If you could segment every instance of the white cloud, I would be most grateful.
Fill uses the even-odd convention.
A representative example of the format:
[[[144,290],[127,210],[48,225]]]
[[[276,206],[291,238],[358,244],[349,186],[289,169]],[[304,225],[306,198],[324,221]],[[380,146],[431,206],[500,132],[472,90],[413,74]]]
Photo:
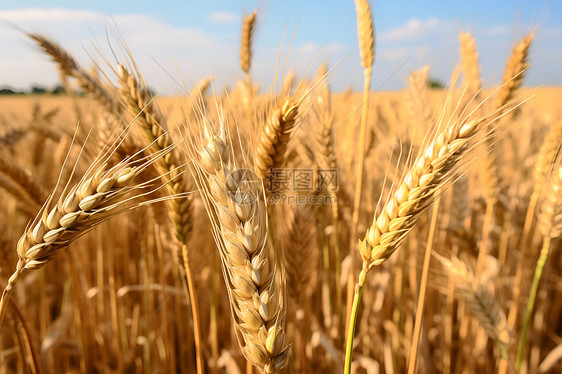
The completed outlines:
[[[209,15],[209,20],[214,23],[227,24],[238,23],[240,18],[237,14],[230,12],[214,12]]]
[[[6,20],[16,23],[38,22],[47,21],[51,23],[55,21],[62,21],[66,22],[74,20],[75,21],[79,20],[81,22],[96,22],[104,19],[104,15],[96,12],[84,10],[74,10],[62,8],[42,9],[38,8],[34,9],[27,9],[4,11],[0,11],[0,18]]]
[[[177,80],[185,79],[187,86],[193,85],[196,80],[211,74],[216,77],[215,86],[219,90],[225,85],[232,87],[243,76],[238,65],[239,29],[230,34],[209,33],[202,28],[177,27],[149,15],[133,14],[121,14],[107,15],[101,12],[57,8],[0,11],[0,46],[4,52],[0,56],[0,85],[7,84],[21,89],[28,88],[32,82],[52,86],[58,82],[55,65],[18,28],[48,36],[58,42],[87,69],[91,64],[91,55],[110,76],[111,72],[102,56],[115,64],[110,45],[120,61],[124,61],[126,53],[123,43],[128,46],[147,82],[156,90],[171,94],[176,92]],[[377,35],[376,59],[373,75],[373,88],[394,89],[404,86],[409,72],[426,64],[431,64],[432,76],[447,82],[450,73],[459,60],[458,34],[463,28],[459,20],[432,18],[427,20],[412,19],[393,29],[381,32]],[[300,79],[310,66],[312,75],[316,65],[326,62],[332,65],[339,63],[332,82],[337,92],[351,84],[360,89],[363,78],[356,41],[336,43],[309,42],[308,36],[297,33],[299,37],[288,52],[287,69],[294,70]],[[493,27],[472,30],[477,40],[484,80],[500,76],[514,42],[522,37],[527,30],[497,25]],[[557,47],[562,41],[562,26],[540,27],[531,52],[532,66],[526,80],[528,84],[536,85],[548,82],[561,82],[559,67],[562,63],[562,55]],[[263,43],[266,38],[257,38],[252,66],[254,78],[266,88],[273,79],[279,54],[279,45]],[[237,16],[229,13],[210,13],[208,25],[214,28],[213,22],[229,22]],[[281,35],[283,30],[266,30],[268,24],[264,24],[260,33],[277,32]],[[281,69],[287,55],[287,44],[281,54]]]
[[[501,24],[483,28],[463,27],[462,22],[457,20],[432,18],[427,20],[411,19],[398,27],[380,33],[375,70],[375,81],[378,71],[384,78],[404,65],[400,74],[406,78],[410,71],[427,64],[431,65],[432,77],[447,82],[451,72],[459,61],[459,48],[458,33],[464,30],[470,30],[476,39],[482,68],[482,77],[484,81],[491,80],[492,85],[499,83],[506,62],[514,44],[530,31],[529,26],[520,24],[506,25]],[[531,67],[524,82],[529,85],[538,85],[550,82],[560,82],[559,66],[562,62],[562,55],[554,45],[559,45],[562,41],[562,27],[558,26],[539,27],[530,54]]]
[[[239,29],[229,35],[216,35],[199,28],[176,27],[148,15],[134,14],[121,14],[107,15],[99,12],[64,9],[29,9],[12,11],[0,11],[0,19],[5,19],[27,31],[43,34],[58,42],[85,68],[91,66],[91,55],[112,78],[112,74],[103,56],[114,65],[113,50],[120,61],[125,60],[124,42],[131,52],[145,79],[152,88],[170,94],[175,94],[183,78],[189,88],[197,80],[212,74],[216,77],[215,86],[219,90],[225,85],[232,87],[243,75],[238,65]],[[31,82],[44,85],[53,86],[59,81],[55,65],[22,33],[0,21],[0,45],[11,53],[0,54],[0,84],[7,84],[22,89],[28,88]],[[336,63],[346,56],[348,45],[335,43],[321,44],[307,42],[306,36],[300,43],[295,43],[288,52],[286,70],[294,70],[298,77],[302,77],[313,64],[310,74],[323,62]],[[254,78],[266,89],[273,80],[279,55],[279,45],[256,45],[252,66]],[[354,80],[342,72],[335,75],[335,81],[341,80],[343,88]],[[212,17],[215,21],[220,20],[225,21],[233,16],[223,13]],[[351,69],[358,83],[362,78],[362,74]],[[281,58],[281,68],[288,51],[284,48]],[[101,57],[97,49],[104,51]],[[109,42],[105,36],[108,29]]]
[[[105,71],[111,72],[104,60],[114,61],[112,54],[114,50],[120,61],[125,61],[127,53],[123,44],[130,50],[147,81],[154,88],[171,94],[175,93],[176,81],[181,81],[179,69],[188,86],[194,84],[195,80],[207,76],[212,71],[217,77],[222,76],[228,65],[237,65],[237,44],[232,42],[237,35],[217,37],[198,28],[176,27],[150,16],[137,14],[118,14],[109,16],[99,12],[64,9],[28,9],[26,10],[0,11],[0,20],[5,20],[10,22],[0,22],[0,44],[4,50],[9,52],[0,55],[0,84],[6,84],[19,88],[27,88],[31,82],[44,85],[54,85],[58,80],[54,64],[17,28],[45,35],[58,42],[86,68],[91,65],[91,56],[99,63]],[[107,30],[109,34],[109,41],[105,39]]]
[[[437,32],[444,32],[452,27],[452,22],[448,20],[443,20],[435,18],[431,18],[426,20],[422,20],[415,18],[413,18],[403,25],[385,32],[379,33],[380,40],[384,42],[392,42],[407,41],[419,39],[422,39],[428,35]]]

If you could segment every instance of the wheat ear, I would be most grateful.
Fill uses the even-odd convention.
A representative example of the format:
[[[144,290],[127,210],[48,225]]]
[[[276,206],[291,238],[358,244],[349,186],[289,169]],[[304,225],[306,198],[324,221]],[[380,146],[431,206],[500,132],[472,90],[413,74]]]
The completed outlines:
[[[373,21],[371,8],[368,0],[355,0],[355,5],[357,16],[357,24],[360,52],[361,64],[364,69],[371,69],[374,62],[374,50],[375,46]]]
[[[514,47],[505,67],[501,85],[496,95],[495,101],[496,115],[501,115],[505,107],[513,98],[518,88],[522,85],[524,78],[524,73],[529,65],[527,61],[530,47],[536,33],[534,31],[527,35],[518,43]],[[493,207],[497,204],[504,185],[501,170],[503,152],[501,148],[502,144],[494,141],[495,133],[490,127],[487,136],[487,145],[491,150],[484,159],[483,175],[486,185],[486,198],[488,207],[487,220],[491,219]]]
[[[198,149],[193,143],[187,149],[193,162],[193,173],[211,221],[214,235],[221,257],[223,272],[230,300],[231,310],[239,343],[246,359],[263,372],[272,373],[280,371],[287,363],[289,350],[285,343],[285,330],[286,308],[285,284],[279,269],[276,253],[268,234],[267,217],[267,206],[261,179],[249,170],[237,167],[232,154],[232,145],[221,124],[221,130],[218,135],[213,135],[207,122],[203,146]]]
[[[200,104],[204,105],[206,95],[213,82],[214,78],[215,77],[209,76],[197,82],[196,86],[189,92],[190,96],[194,102],[194,105]]]
[[[514,47],[505,67],[501,86],[496,95],[495,101],[496,115],[501,115],[505,107],[514,96],[518,88],[522,85],[524,78],[524,73],[529,65],[527,61],[530,47],[536,33],[534,31],[527,35],[518,43]],[[487,134],[487,145],[491,150],[484,159],[484,166],[482,170],[486,188],[486,197],[487,203],[486,222],[491,221],[494,207],[500,199],[504,184],[501,171],[503,153],[501,148],[502,144],[494,141],[495,133],[490,127]],[[480,264],[486,249],[486,240],[482,248],[478,268],[480,268]],[[492,224],[488,223],[483,226],[488,227]],[[482,234],[487,237],[487,233]]]
[[[521,85],[523,81],[523,74],[529,65],[527,61],[529,50],[534,38],[535,32],[533,31],[527,35],[518,43],[514,46],[510,58],[506,64],[502,81],[507,87],[501,90],[501,96],[498,97],[496,107],[500,106],[514,95],[514,93]],[[549,174],[545,169],[551,167],[552,158],[548,160],[542,158],[543,152],[546,158],[555,156],[551,154],[548,156],[553,150],[548,148],[556,147],[551,138],[546,140],[541,149],[536,167],[533,175],[534,181],[534,189],[529,202],[520,243],[521,247],[520,258],[524,258],[527,256],[528,242],[531,237],[530,232],[534,222],[534,216],[540,193],[540,189],[537,183],[540,178],[543,183],[545,176]],[[525,261],[520,260],[517,267],[514,279],[515,288],[514,286],[513,301],[508,316],[508,323],[511,328],[514,328],[517,318],[519,310],[519,301],[521,290],[521,283]],[[550,131],[560,132],[554,126]],[[545,142],[550,142],[547,146]]]
[[[358,224],[364,172],[365,147],[367,140],[367,131],[368,105],[371,81],[372,69],[374,61],[375,36],[371,8],[368,0],[355,0],[355,5],[357,16],[357,24],[361,63],[364,73],[364,82],[362,108],[360,126],[359,149],[355,173],[355,188],[354,195],[352,219],[350,235],[350,249],[354,246],[356,238],[355,237]]]
[[[490,282],[486,281],[485,277],[477,277],[473,270],[468,267],[463,261],[454,256],[448,259],[436,254],[434,254],[451,278],[455,279],[455,291],[468,302],[475,316],[490,338],[494,340],[500,349],[504,358],[506,358],[510,335],[505,314],[488,288]]]
[[[311,334],[310,326],[312,313],[310,300],[316,287],[319,269],[319,249],[317,243],[316,216],[317,206],[310,204],[302,204],[298,203],[291,210],[287,226],[288,230],[285,241],[283,241],[285,265],[287,276],[287,288],[290,298],[295,325],[295,332],[298,337],[298,355],[296,349],[294,362],[299,358],[301,371],[306,372],[309,365],[307,359],[306,348],[309,343]]]
[[[524,78],[524,73],[529,66],[528,59],[529,50],[535,35],[535,31],[532,31],[514,46],[511,55],[506,64],[503,76],[501,89],[498,91],[496,99],[496,108],[500,108],[507,104],[514,96],[517,89],[522,85]]]
[[[293,131],[298,123],[298,119],[300,102],[289,98],[284,101],[279,107],[274,109],[269,115],[266,124],[262,130],[256,154],[256,171],[259,177],[265,180],[272,169],[278,168],[283,166],[286,150]],[[265,190],[270,193],[269,188]]]
[[[420,69],[411,73],[408,81],[410,88],[408,92],[408,110],[411,117],[414,121],[421,121],[425,129],[429,129],[432,123],[428,89],[429,66],[425,66]]]
[[[332,95],[328,84],[319,84],[318,94],[314,104],[314,111],[318,128],[314,133],[318,144],[322,149],[316,157],[319,167],[325,169],[337,169],[337,159],[335,151],[335,146],[333,124],[334,120],[331,106]],[[320,82],[325,81],[327,76],[327,66],[323,63],[317,74],[316,82]]]
[[[534,170],[533,171],[533,195],[539,195],[544,185],[544,183],[551,171],[555,160],[562,147],[562,120],[559,120],[552,125],[551,125],[539,150]]]
[[[0,174],[6,177],[9,182],[15,186],[17,186],[25,193],[37,208],[43,204],[47,198],[48,194],[45,190],[28,171],[24,169],[13,160],[8,161],[5,157],[0,157]]]
[[[314,132],[320,149],[315,155],[315,159],[320,169],[331,170],[338,173],[338,163],[335,148],[334,123],[334,115],[332,111],[332,96],[329,84],[320,84],[318,93],[314,105],[314,112],[316,116],[317,128]],[[323,249],[325,273],[329,274],[333,271],[336,280],[339,280],[341,275],[341,255],[339,247],[336,245],[330,246],[328,243]],[[338,243],[339,237],[339,207],[335,188],[326,189],[332,200],[330,206],[332,213],[332,222],[331,243]],[[342,287],[339,281],[334,284],[336,296],[335,299],[336,309],[336,313],[343,313]],[[328,73],[326,64],[323,64],[317,73],[316,80],[318,82],[326,81]],[[330,269],[330,247],[332,247],[334,270]],[[329,279],[324,279],[329,288]]]
[[[150,154],[157,154],[170,147],[173,143],[165,122],[165,117],[142,81],[120,64],[118,68],[119,84],[119,92],[124,100],[131,115],[135,117],[138,126],[142,131],[145,137],[150,143],[148,150]],[[195,286],[190,266],[188,244],[193,230],[192,221],[192,202],[191,195],[181,199],[174,199],[170,201],[171,208],[170,213],[175,229],[175,235],[181,246],[171,246],[181,271],[185,271],[194,323],[194,336],[196,348],[197,372],[202,373],[204,369],[200,334],[198,301],[195,292]],[[158,159],[155,166],[166,183],[169,195],[183,194],[189,192],[189,186],[184,176],[179,174],[181,165],[177,153],[169,152],[166,156]]]
[[[256,22],[257,10],[255,10],[248,15],[244,17],[242,27],[241,41],[240,56],[240,64],[241,68],[248,77],[252,58],[252,43]]]
[[[68,53],[59,45],[55,42],[41,35],[32,33],[26,34],[39,45],[52,59],[57,65],[62,76],[71,76],[77,80],[81,89],[93,96],[107,111],[117,116],[120,112],[120,108],[119,101],[116,94],[111,92],[98,80],[96,76],[92,76],[82,69]]]
[[[478,131],[484,120],[480,119],[469,121],[465,119],[456,121],[435,136],[434,140],[426,147],[405,176],[378,216],[375,216],[372,224],[367,230],[365,237],[360,243],[360,250],[363,265],[356,286],[349,327],[346,350],[346,374],[351,371],[351,353],[357,314],[362,291],[368,272],[372,266],[381,264],[391,256],[417,221],[422,211],[426,209],[434,199],[436,190],[450,178],[455,169],[456,163],[468,148],[468,143]]]
[[[288,233],[286,243],[286,254],[285,259],[287,275],[289,296],[296,302],[296,306],[302,307],[303,301],[309,298],[315,287],[317,275],[316,265],[318,262],[318,251],[316,247],[316,225],[315,206],[308,204],[296,204],[291,211],[288,226]]]
[[[474,97],[479,94],[480,89],[482,85],[482,80],[480,75],[481,71],[478,59],[479,55],[477,49],[476,39],[469,33],[461,33],[459,36],[463,78],[463,86],[467,89],[465,93],[467,97]]]
[[[480,128],[483,119],[468,121],[462,120],[455,123],[436,136],[434,140],[426,148],[410,169],[388,202],[379,216],[375,218],[372,224],[368,229],[364,239],[360,245],[364,271],[367,272],[373,265],[378,265],[387,260],[397,248],[418,219],[420,214],[431,202],[437,187],[449,179],[456,163],[468,148],[468,143]]]
[[[143,159],[132,164],[128,158],[110,168],[107,161],[116,147],[112,147],[92,164],[77,184],[71,187],[66,186],[57,200],[51,195],[40,210],[35,218],[28,226],[17,244],[18,261],[15,272],[10,278],[4,290],[0,304],[0,325],[4,316],[11,291],[19,280],[24,270],[33,270],[41,267],[54,258],[71,243],[111,217],[140,205],[137,200],[152,192],[152,181],[141,183],[135,181],[139,175],[155,161]],[[165,156],[171,149],[166,149],[156,155],[154,159]]]
[[[144,86],[143,82],[138,79],[120,64],[118,71],[120,86],[119,91],[126,104],[131,115],[135,116],[136,125],[140,128],[150,144],[148,148],[149,153],[157,153],[171,146],[172,140],[166,128],[165,118],[153,98]],[[184,193],[190,191],[184,177],[177,177],[181,164],[176,153],[170,152],[155,163],[161,175],[166,177],[168,182],[166,186],[171,194]],[[181,243],[187,244],[192,231],[192,206],[190,197],[185,199],[175,199],[171,201],[172,207],[172,219],[175,225],[176,236]]]

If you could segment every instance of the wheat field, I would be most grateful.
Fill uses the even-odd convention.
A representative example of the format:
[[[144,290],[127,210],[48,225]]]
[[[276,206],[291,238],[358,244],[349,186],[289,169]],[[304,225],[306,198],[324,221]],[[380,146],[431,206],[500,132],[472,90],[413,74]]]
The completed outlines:
[[[251,78],[256,11],[244,16],[239,62],[241,78],[236,86],[221,92],[207,78],[171,98],[154,93],[129,53],[107,68],[81,66],[60,44],[39,34],[26,34],[38,52],[54,60],[65,93],[0,97],[0,272],[0,373],[558,373],[562,371],[562,282],[561,278],[562,190],[562,88],[553,87],[523,87],[536,30],[520,36],[505,64],[501,84],[494,86],[482,81],[477,40],[468,32],[458,37],[458,65],[444,89],[430,86],[430,65],[411,72],[406,90],[376,93],[369,82],[376,67],[375,35],[369,1],[356,0],[358,34],[365,91],[332,92],[329,81],[338,70],[319,61],[305,78],[288,73],[267,93]]]

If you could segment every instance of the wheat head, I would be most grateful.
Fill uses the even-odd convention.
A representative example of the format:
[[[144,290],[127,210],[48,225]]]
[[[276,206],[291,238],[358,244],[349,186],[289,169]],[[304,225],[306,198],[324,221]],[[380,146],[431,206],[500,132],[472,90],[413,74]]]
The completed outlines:
[[[144,86],[143,82],[127,70],[123,65],[119,65],[118,71],[120,87],[119,92],[126,104],[130,114],[135,117],[136,124],[142,131],[149,143],[148,150],[150,154],[157,154],[170,147],[173,143],[170,135],[167,130],[164,116],[152,97]],[[181,170],[182,162],[178,160],[178,154],[169,151],[165,156],[157,159],[156,165],[160,173],[168,183],[166,185],[170,195],[185,193],[189,191],[188,183],[183,176],[178,176]],[[172,206],[172,219],[174,223],[176,236],[181,243],[187,244],[192,233],[192,202],[190,196],[183,199],[174,199],[170,202]]]
[[[283,164],[286,150],[293,131],[298,122],[298,118],[300,102],[289,98],[284,101],[281,105],[270,113],[261,134],[256,154],[256,167],[258,176],[264,180],[266,179],[270,169],[280,168]]]
[[[368,0],[355,0],[355,4],[357,16],[358,36],[359,42],[361,63],[363,68],[370,71],[374,62],[374,48],[375,50],[374,30],[371,7]]]
[[[243,21],[242,30],[241,40],[240,57],[240,66],[244,73],[249,74],[249,72],[252,56],[252,40],[255,27],[257,14],[257,10],[255,10],[248,15],[244,17]]]
[[[368,229],[364,239],[359,246],[363,260],[363,268],[366,273],[372,266],[380,264],[388,259],[397,248],[418,219],[420,214],[431,202],[438,187],[450,177],[456,163],[467,149],[469,140],[477,133],[483,120],[477,119],[472,121],[462,120],[456,121],[437,135],[431,143],[426,147],[405,176],[379,216],[375,216],[373,223]]]
[[[187,150],[192,160],[193,173],[209,215],[214,235],[221,257],[223,272],[230,300],[231,310],[239,343],[246,359],[263,372],[268,373],[278,372],[287,364],[289,350],[285,343],[286,295],[285,284],[279,271],[280,263],[268,233],[267,216],[267,206],[262,182],[252,171],[237,166],[232,153],[232,145],[222,126],[218,135],[213,135],[208,124],[202,147],[189,146]]]
[[[118,141],[99,157],[90,167],[76,185],[71,186],[67,184],[56,201],[53,194],[45,202],[34,220],[30,223],[17,243],[17,251],[18,259],[16,270],[9,280],[5,288],[0,305],[0,324],[4,315],[10,293],[15,285],[19,280],[24,270],[34,270],[40,268],[53,259],[71,243],[96,227],[101,223],[118,214],[143,204],[138,201],[155,190],[152,181],[137,183],[137,177],[159,157],[163,157],[170,149],[163,150],[152,159],[143,159],[131,163],[129,159],[123,160],[111,168],[107,162],[119,144]]]
[[[469,97],[473,97],[478,94],[482,85],[482,80],[480,75],[481,69],[478,61],[479,55],[477,49],[476,39],[469,33],[460,33],[459,37],[461,49],[461,58],[463,77],[463,84],[466,88],[465,94]]]

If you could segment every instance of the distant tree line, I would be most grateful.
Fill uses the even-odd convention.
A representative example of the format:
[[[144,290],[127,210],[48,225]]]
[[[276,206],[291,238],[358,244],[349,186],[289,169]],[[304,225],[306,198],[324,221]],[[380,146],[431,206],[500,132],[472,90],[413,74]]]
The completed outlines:
[[[36,94],[59,95],[64,94],[65,90],[63,86],[59,85],[55,86],[52,90],[42,86],[34,85],[27,91],[19,91],[12,88],[8,86],[0,86],[0,95],[19,95]],[[428,84],[429,88],[439,89],[443,89],[444,85],[439,80],[435,79],[429,79]],[[80,96],[84,94],[83,92],[79,91],[75,93]]]
[[[64,94],[64,88],[60,85],[58,85],[52,89],[47,88],[42,86],[33,85],[29,90],[20,91],[7,86],[0,87],[0,95],[15,95],[38,94],[44,94],[55,95]]]
[[[428,86],[433,89],[441,89],[445,88],[444,84],[440,81],[439,80],[430,78],[428,81]]]

